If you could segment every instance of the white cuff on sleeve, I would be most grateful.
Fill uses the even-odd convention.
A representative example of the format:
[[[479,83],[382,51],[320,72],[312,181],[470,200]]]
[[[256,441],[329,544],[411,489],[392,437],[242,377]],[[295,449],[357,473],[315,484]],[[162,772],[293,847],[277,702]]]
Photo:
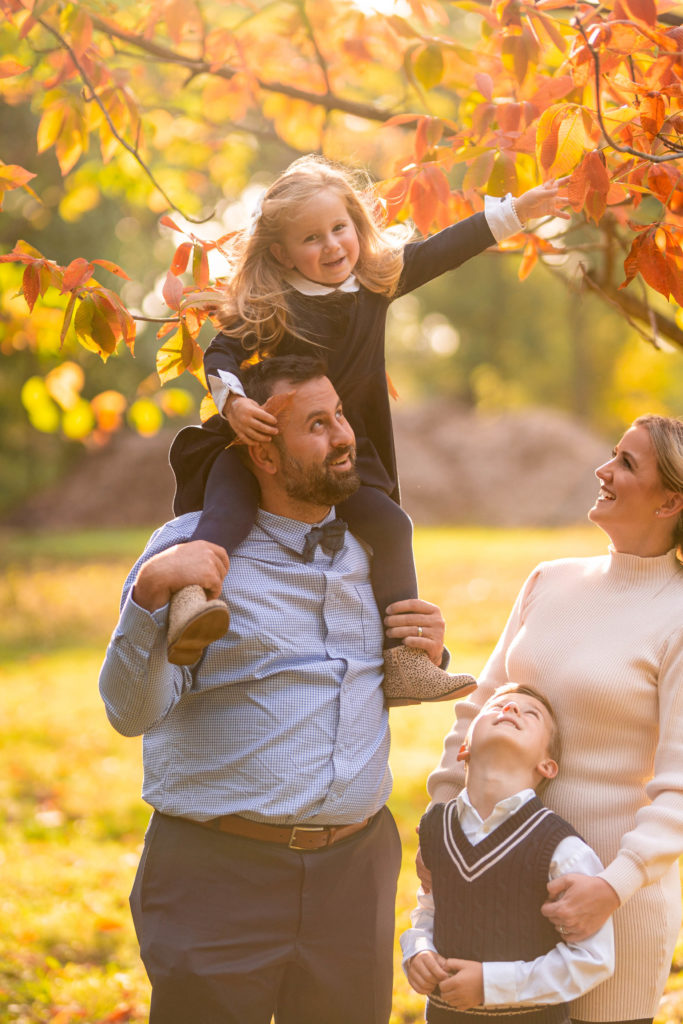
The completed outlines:
[[[516,961],[508,962],[486,962],[482,963],[484,995],[484,1006],[499,1006],[517,1003],[518,998],[516,968]]]
[[[212,374],[208,375],[208,384],[212,396],[221,416],[225,418],[223,410],[228,397],[232,394],[237,394],[245,397],[244,389],[238,377],[226,371],[218,370],[218,376]]]
[[[496,241],[500,241],[523,230],[523,225],[517,215],[513,196],[509,193],[504,198],[485,195],[485,216],[489,227]]]

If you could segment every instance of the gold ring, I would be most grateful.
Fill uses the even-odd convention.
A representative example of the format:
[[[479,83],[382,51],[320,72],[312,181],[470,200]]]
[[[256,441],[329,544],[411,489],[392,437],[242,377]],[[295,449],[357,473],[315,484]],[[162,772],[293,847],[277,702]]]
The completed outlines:
[[[420,638],[423,636],[423,630],[422,626],[418,626],[417,629],[417,633]]]

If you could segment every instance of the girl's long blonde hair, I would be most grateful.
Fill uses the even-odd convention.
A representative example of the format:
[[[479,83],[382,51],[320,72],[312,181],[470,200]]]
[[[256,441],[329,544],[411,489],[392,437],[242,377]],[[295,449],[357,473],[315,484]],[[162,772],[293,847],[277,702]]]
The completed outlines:
[[[271,355],[285,334],[308,340],[293,321],[289,301],[293,291],[284,278],[285,269],[271,252],[271,245],[281,243],[285,231],[297,218],[301,209],[322,189],[332,190],[341,198],[356,229],[359,243],[359,258],[353,271],[360,284],[369,290],[391,298],[395,294],[403,266],[403,247],[413,232],[407,228],[386,228],[383,208],[373,190],[369,177],[315,155],[309,155],[296,160],[265,192],[260,210],[254,218],[251,226],[235,236],[230,251],[226,253],[230,263],[225,300],[217,311],[217,317],[225,334],[241,339],[245,349]]]

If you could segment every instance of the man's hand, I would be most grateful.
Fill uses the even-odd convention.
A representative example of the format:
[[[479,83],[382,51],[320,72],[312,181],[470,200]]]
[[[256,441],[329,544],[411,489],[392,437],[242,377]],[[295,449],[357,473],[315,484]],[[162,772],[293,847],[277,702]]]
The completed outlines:
[[[430,658],[436,665],[440,665],[442,658],[445,633],[445,623],[440,609],[436,606],[420,599],[410,599],[393,603],[387,607],[384,623],[388,628],[384,631],[389,638],[401,638],[407,646],[426,650]]]
[[[205,541],[199,540],[176,545],[152,557],[141,566],[133,591],[133,600],[141,607],[151,612],[167,604],[172,594],[190,584],[198,584],[204,588],[209,598],[220,597],[223,580],[229,568],[229,557],[221,546]]]
[[[239,439],[246,443],[260,443],[269,442],[278,432],[277,418],[256,402],[244,396],[236,394],[231,394],[223,407],[224,414]]]
[[[425,893],[430,893],[432,886],[432,876],[431,872],[426,866],[422,857],[420,848],[418,847],[416,858],[416,871],[423,889]]]
[[[484,1003],[483,965],[479,962],[448,958],[445,962],[445,966],[451,976],[444,981],[440,982],[440,992],[442,999],[458,1010],[466,1010]]]
[[[436,952],[428,951],[422,951],[413,956],[406,966],[406,974],[411,987],[417,992],[424,995],[430,994],[438,985],[450,976],[445,968],[445,959]]]
[[[563,941],[572,942],[582,941],[596,933],[620,905],[620,901],[614,889],[603,878],[575,873],[571,873],[552,880],[548,883],[549,900],[542,905],[541,912],[557,929]]]

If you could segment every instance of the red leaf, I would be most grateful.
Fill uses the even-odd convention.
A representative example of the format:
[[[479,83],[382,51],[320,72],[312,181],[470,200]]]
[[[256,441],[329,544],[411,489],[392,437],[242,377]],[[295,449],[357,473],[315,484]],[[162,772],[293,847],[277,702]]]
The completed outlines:
[[[65,270],[62,282],[62,292],[73,291],[87,282],[92,276],[92,263],[82,257],[78,257],[71,262]]]
[[[32,312],[36,301],[40,292],[40,270],[34,263],[26,266],[23,276],[22,283],[22,291],[30,312]]]
[[[181,230],[175,223],[169,215],[164,215],[160,220],[160,224],[171,228],[176,231],[181,232]]]
[[[183,286],[179,279],[169,270],[166,277],[162,292],[164,300],[171,309],[178,310],[183,296]]]
[[[185,272],[187,268],[189,257],[193,247],[192,242],[182,242],[177,248],[174,255],[170,270],[173,275],[177,276]]]

